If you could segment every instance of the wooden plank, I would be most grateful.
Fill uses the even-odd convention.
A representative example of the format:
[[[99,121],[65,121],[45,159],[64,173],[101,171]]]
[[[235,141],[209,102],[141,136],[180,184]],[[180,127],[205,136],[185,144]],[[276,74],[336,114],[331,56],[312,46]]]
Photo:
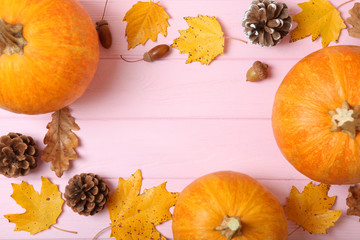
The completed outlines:
[[[225,55],[219,57],[209,66],[201,66],[200,63],[184,64],[186,57],[179,55],[178,50],[172,49],[170,56],[164,60],[154,63],[138,63],[130,64],[118,59],[121,54],[133,58],[139,58],[149,47],[155,45],[150,43],[145,47],[140,46],[128,52],[125,36],[123,31],[126,25],[122,20],[124,13],[135,3],[131,1],[109,1],[107,15],[108,19],[116,18],[118,22],[114,26],[114,45],[112,49],[108,50],[101,49],[103,59],[100,63],[93,82],[83,97],[72,105],[80,118],[94,118],[93,110],[96,109],[96,117],[113,118],[256,118],[270,118],[274,96],[277,88],[286,74],[297,61],[308,53],[321,48],[319,41],[309,45],[310,38],[289,44],[284,40],[282,45],[272,48],[266,48],[229,41],[232,46],[228,46]],[[204,15],[207,11],[225,18],[222,23],[231,26],[238,31],[242,28],[240,24],[242,16],[242,12],[246,10],[248,4],[235,0],[222,1],[220,8],[218,1],[210,1],[205,4],[201,1],[175,0],[161,2],[168,9],[176,9],[172,15],[172,20],[174,24],[184,25],[183,14],[196,12],[201,10]],[[245,74],[255,60],[261,60],[270,65],[270,78],[258,83],[251,83],[245,82]],[[98,19],[102,13],[103,0],[81,1],[94,19]],[[355,44],[357,40],[348,36],[345,29],[341,35],[341,44]],[[24,116],[0,110],[0,118],[16,118]],[[288,3],[290,11],[294,13],[300,10],[295,4],[300,1],[292,1]],[[346,10],[352,6],[348,4],[341,8],[344,18],[348,16]],[[168,38],[173,39],[177,33],[177,29],[173,35],[169,34]],[[334,5],[339,5],[341,1],[333,1]],[[36,119],[44,116],[35,116]]]
[[[186,65],[180,60],[165,60],[154,63],[125,63],[121,61],[112,59],[102,59],[94,79],[85,94],[71,106],[78,117],[87,119],[130,118],[270,118],[275,93],[283,78],[296,61],[274,60],[267,62],[270,66],[268,79],[260,82],[246,82],[246,72],[252,66],[253,60],[223,61],[216,61],[209,67],[198,64],[190,64]],[[8,118],[29,117],[10,113],[4,110],[0,110],[0,118]],[[40,115],[30,118],[45,118]]]
[[[61,232],[54,229],[43,231],[35,235],[36,239],[91,239],[99,231],[103,228],[107,227],[110,222],[107,209],[93,216],[85,217],[75,213],[67,206],[63,206],[63,212],[59,218],[56,226],[62,228],[75,231],[79,231],[77,235]],[[346,216],[346,205],[345,201],[347,194],[347,186],[332,186],[329,192],[329,196],[338,196],[336,203],[332,209],[344,211],[334,228],[330,228],[327,235],[310,234],[300,229],[293,234],[289,239],[294,240],[303,240],[342,239],[353,240],[358,239],[358,217]],[[16,204],[14,200],[9,197],[12,192],[11,182],[20,183],[20,179],[12,180],[0,179],[0,188],[3,197],[0,200],[0,206],[8,206],[5,208],[0,208],[0,221],[2,232],[0,239],[28,239],[30,235],[26,232],[12,232],[16,224],[10,223],[3,216],[4,214],[15,213],[20,213],[24,211]],[[300,192],[310,180],[261,180],[259,182],[269,189],[279,200],[282,205],[286,204],[286,199],[293,184]],[[168,191],[180,191],[194,179],[155,179],[149,178],[144,174],[143,188],[150,188],[158,185],[167,180],[167,187]],[[170,240],[172,240],[171,221],[157,227],[160,232]],[[60,179],[52,177],[49,179],[54,183],[59,185],[59,189],[63,192],[67,183],[65,178]],[[36,179],[23,179],[32,184],[38,192],[41,186],[40,176]],[[117,178],[106,178],[105,180],[109,185],[113,191],[117,185]],[[298,226],[293,223],[289,222],[288,229],[289,233]],[[101,239],[109,239],[110,232],[108,231],[101,235]],[[127,179],[130,173],[120,177]]]
[[[94,23],[100,19],[101,19],[103,12],[104,7],[106,2],[106,0],[79,0],[79,3],[84,7],[91,17],[93,19]]]
[[[238,120],[226,119],[222,120],[202,119],[196,120],[186,119],[182,120],[132,119],[108,120],[104,119],[96,120],[81,120],[76,120],[82,130],[76,132],[80,140],[80,145],[77,149],[80,158],[72,162],[70,170],[64,173],[64,177],[67,178],[79,172],[90,172],[95,171],[101,175],[109,177],[115,177],[133,172],[140,167],[148,177],[167,178],[192,178],[210,172],[221,170],[231,170],[249,173],[258,178],[301,179],[305,177],[297,172],[282,156],[273,137],[271,125],[269,120]],[[1,135],[5,135],[9,130],[32,136],[43,150],[42,141],[46,133],[46,120],[36,120],[30,121],[22,119],[13,119],[2,124]],[[41,163],[36,172],[52,175],[49,164]],[[30,179],[38,177],[37,173],[29,175],[26,179]]]
[[[289,44],[289,35],[277,47],[265,48],[228,39],[225,44],[225,53],[217,58],[210,66],[202,66],[198,63],[185,64],[186,56],[174,48],[166,58],[158,62],[129,64],[119,59],[121,54],[130,59],[140,58],[145,51],[160,43],[171,44],[179,35],[178,31],[189,28],[183,17],[200,14],[218,17],[226,36],[246,39],[240,22],[251,1],[227,0],[176,0],[159,2],[171,16],[167,37],[159,36],[156,42],[148,41],[146,45],[127,50],[124,15],[136,1],[124,0],[109,0],[105,17],[109,22],[114,38],[113,47],[108,50],[101,48],[101,60],[94,80],[85,95],[71,106],[73,115],[82,129],[76,133],[80,139],[80,146],[77,150],[80,157],[71,164],[71,169],[60,179],[55,176],[48,163],[39,162],[39,167],[26,177],[15,179],[0,178],[0,189],[2,193],[0,200],[0,239],[90,239],[109,222],[107,209],[93,217],[84,217],[73,213],[66,205],[57,223],[57,227],[80,231],[77,236],[51,229],[32,236],[25,232],[13,232],[15,225],[8,222],[2,215],[24,212],[10,196],[12,192],[11,183],[19,183],[23,180],[35,185],[36,190],[40,189],[40,176],[49,177],[63,193],[69,177],[82,172],[94,172],[102,175],[114,191],[119,176],[126,178],[137,169],[142,169],[145,178],[144,187],[148,188],[167,181],[169,191],[180,191],[195,178],[207,173],[222,170],[231,170],[246,173],[256,178],[273,192],[283,205],[293,184],[301,190],[310,180],[295,170],[282,156],[273,138],[270,119],[273,99],[277,88],[286,74],[297,61],[309,53],[321,48],[321,39],[311,42],[311,37]],[[339,195],[334,209],[343,210],[343,215],[327,235],[312,235],[300,230],[291,236],[290,240],[319,239],[341,239],[354,240],[359,238],[358,217],[345,216],[346,206],[345,201],[348,186],[331,186],[330,195]],[[46,132],[46,125],[50,120],[50,114],[31,116],[14,114],[0,109],[0,136],[12,131],[32,136],[42,149],[42,140]],[[246,71],[256,59],[270,64],[270,78],[260,83],[246,83],[245,78]],[[79,0],[96,23],[101,17],[106,0]],[[349,37],[346,30],[342,30],[339,44],[358,44],[358,39]],[[302,10],[295,4],[304,0],[285,1],[292,16]],[[167,237],[172,240],[171,221],[158,228]],[[348,11],[354,4],[350,3],[340,8],[341,16],[345,19],[349,16]],[[331,0],[336,7],[345,0]],[[289,222],[289,232],[296,228],[295,224]],[[109,239],[109,232],[102,234],[102,239]]]

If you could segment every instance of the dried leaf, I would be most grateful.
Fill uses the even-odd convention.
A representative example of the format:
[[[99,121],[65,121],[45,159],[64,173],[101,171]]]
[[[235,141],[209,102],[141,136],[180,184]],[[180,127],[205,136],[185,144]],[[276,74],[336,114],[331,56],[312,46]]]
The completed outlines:
[[[360,38],[360,3],[355,3],[352,9],[349,10],[349,14],[352,16],[348,18],[345,20],[354,27],[353,28],[349,28],[347,29],[349,34],[351,37]]]
[[[157,225],[171,219],[171,213],[169,212],[169,208],[175,205],[179,193],[171,193],[166,190],[166,182],[160,185],[144,191],[141,195],[140,193],[142,182],[142,176],[140,170],[138,170],[127,180],[119,178],[118,186],[114,193],[111,195],[107,205],[111,221],[111,237],[114,237],[118,240],[131,240],[154,239],[159,239],[163,240],[167,239],[164,237],[156,230],[155,225]]]
[[[288,217],[288,219],[294,222],[310,233],[325,234],[327,229],[333,226],[340,216],[342,211],[329,210],[333,205],[336,199],[336,196],[330,197],[327,195],[330,185],[326,184],[322,184],[315,186],[310,182],[304,189],[301,194],[293,185],[289,196],[287,199],[287,203],[285,207],[285,211]]]
[[[347,210],[347,215],[352,215],[359,216],[360,218],[360,185],[356,184],[357,185],[351,186],[349,188],[349,195],[346,200],[346,203],[349,208]],[[360,219],[359,220],[360,222]]]
[[[339,12],[335,7],[330,4],[328,0],[311,0],[308,2],[300,3],[297,5],[303,9],[303,11],[293,16],[293,20],[297,22],[298,26],[291,32],[291,37],[290,42],[294,42],[298,40],[302,39],[312,34],[312,41],[315,41],[321,34],[322,40],[322,46],[325,47],[332,41],[337,41],[340,33],[341,29],[346,28],[346,25],[341,17]]]
[[[69,161],[77,158],[77,154],[74,148],[78,147],[78,141],[77,136],[70,130],[80,130],[79,126],[75,122],[74,118],[70,116],[70,111],[68,107],[66,107],[52,114],[52,120],[47,126],[48,131],[43,141],[47,145],[44,150],[42,154],[42,159],[47,162],[52,162],[51,166],[51,170],[55,171],[56,175],[60,178],[63,174],[63,172],[69,168]]]
[[[198,61],[202,64],[209,65],[216,56],[223,54],[224,50],[224,35],[220,24],[215,17],[204,16],[199,14],[197,17],[184,17],[190,27],[186,30],[179,30],[180,37],[174,40],[173,44],[171,46],[180,50],[180,53],[188,53],[189,55],[186,63],[190,63],[194,61]]]
[[[21,184],[12,184],[13,188],[13,193],[11,196],[19,205],[26,209],[26,212],[21,214],[12,214],[4,215],[9,221],[16,224],[14,231],[26,231],[31,233],[29,234],[34,234],[49,228],[51,225],[55,224],[58,217],[62,211],[62,206],[64,201],[61,197],[61,193],[56,185],[51,183],[47,178],[41,176],[42,184],[40,195],[34,190],[33,186],[23,181]]]
[[[159,32],[164,36],[167,36],[167,28],[169,24],[167,20],[169,16],[166,12],[163,7],[156,3],[151,0],[148,2],[137,2],[126,14],[123,20],[128,22],[126,28],[125,32],[125,36],[127,36],[128,45],[128,49],[134,48],[140,44],[144,45],[147,41],[149,39],[156,42]]]

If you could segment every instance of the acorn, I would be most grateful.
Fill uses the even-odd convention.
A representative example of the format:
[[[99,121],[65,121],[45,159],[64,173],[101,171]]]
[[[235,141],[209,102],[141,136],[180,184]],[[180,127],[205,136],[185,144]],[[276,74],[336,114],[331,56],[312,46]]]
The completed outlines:
[[[159,59],[163,57],[169,52],[170,48],[169,46],[165,44],[161,44],[154,47],[147,52],[145,52],[142,59],[138,59],[133,61],[125,59],[121,54],[120,56],[124,61],[132,63],[141,61],[152,62]]]
[[[112,43],[112,35],[110,30],[109,25],[107,21],[102,19],[101,21],[96,22],[96,29],[98,33],[99,39],[101,44],[104,48],[108,49],[111,47]]]
[[[255,61],[250,69],[248,70],[246,75],[247,79],[246,81],[254,82],[262,80],[268,77],[268,73],[267,68],[268,70],[268,65],[263,63],[259,61]]]

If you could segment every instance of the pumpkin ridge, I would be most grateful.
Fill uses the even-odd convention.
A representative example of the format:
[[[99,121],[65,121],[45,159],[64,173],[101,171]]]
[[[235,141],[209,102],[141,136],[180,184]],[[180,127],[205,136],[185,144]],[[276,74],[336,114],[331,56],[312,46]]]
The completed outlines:
[[[52,94],[54,97],[48,100],[52,101],[45,104],[56,104],[56,102],[61,101],[66,101],[67,103],[65,96],[63,98],[65,99],[59,99],[56,94],[59,89],[64,89],[66,88],[70,93],[72,90],[70,86],[65,86],[67,85],[63,83],[69,82],[67,79],[63,78],[58,74],[52,73],[51,75],[54,80],[53,82],[57,82],[62,84],[57,85],[57,87],[52,87],[44,88],[44,91],[47,91],[48,94]],[[50,71],[46,71],[44,67],[35,59],[30,57],[27,57],[28,61],[38,68],[38,74],[41,74],[41,76],[47,76]],[[40,101],[42,97],[39,97],[38,101]],[[64,105],[66,105],[70,104],[70,102],[69,102]],[[40,85],[38,86],[44,86],[42,85],[38,84]],[[42,79],[44,78],[40,78],[38,79]]]
[[[338,95],[341,95],[343,98],[342,102],[343,101],[345,101],[348,97],[347,98],[348,94],[346,88],[346,87],[348,80],[347,80],[345,75],[344,74],[340,74],[339,71],[342,72],[343,72],[343,64],[339,64],[338,60],[335,60],[339,58],[338,54],[339,55],[343,57],[343,56],[344,55],[335,49],[333,49],[336,54],[338,55],[334,56],[329,52],[327,52],[327,56],[329,60],[329,65],[332,70],[332,74],[334,77],[335,82],[337,83],[338,91],[340,90],[341,92],[342,93]],[[341,66],[340,68],[338,67]]]
[[[329,110],[327,102],[325,99],[320,99],[315,95],[311,95],[307,90],[310,86],[310,84],[313,89],[317,89],[317,93],[323,95],[331,95],[323,88],[322,83],[313,80],[313,76],[307,73],[311,72],[313,67],[313,63],[306,60],[310,57],[306,57],[301,63],[300,61],[301,67],[297,66],[290,70],[288,74],[298,74],[300,68],[302,71],[302,81],[306,81],[306,85],[302,86],[297,84],[294,79],[291,79],[286,76],[284,80],[284,84],[280,85],[279,90],[277,91],[281,92],[282,97],[286,99],[287,101],[291,100],[291,102],[297,105],[301,104],[303,106],[307,106],[309,110],[316,110],[322,113],[326,113]],[[290,85],[295,84],[292,88],[294,88],[292,92],[283,85],[288,84]],[[343,101],[344,96],[344,92],[342,90],[339,94]],[[336,83],[336,80],[334,78],[330,80],[332,83]]]

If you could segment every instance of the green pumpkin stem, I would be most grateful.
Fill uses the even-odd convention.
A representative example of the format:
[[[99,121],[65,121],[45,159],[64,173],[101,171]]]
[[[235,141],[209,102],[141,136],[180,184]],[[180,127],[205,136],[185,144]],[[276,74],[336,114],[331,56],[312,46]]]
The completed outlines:
[[[0,55],[5,54],[9,55],[9,56],[15,53],[22,55],[24,54],[24,48],[27,44],[27,42],[24,38],[22,34],[23,30],[23,25],[21,24],[12,25],[0,19]]]
[[[220,225],[213,230],[220,231],[221,235],[225,236],[227,240],[230,240],[238,236],[241,236],[242,234],[241,230],[242,228],[240,217],[230,217],[226,215],[225,215]]]

